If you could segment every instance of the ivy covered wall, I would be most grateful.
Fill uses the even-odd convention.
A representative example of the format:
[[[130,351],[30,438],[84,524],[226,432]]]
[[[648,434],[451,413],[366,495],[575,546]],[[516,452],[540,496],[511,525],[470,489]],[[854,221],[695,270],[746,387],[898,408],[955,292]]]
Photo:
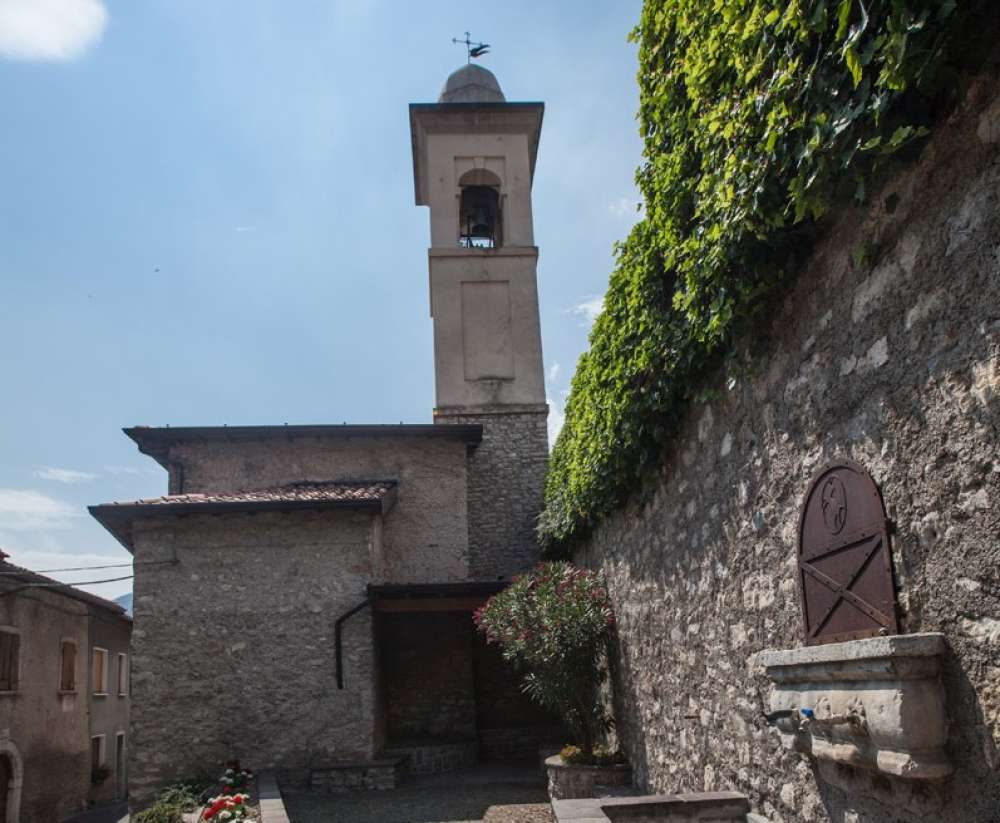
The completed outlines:
[[[730,386],[743,378],[731,357],[735,342],[758,321],[813,248],[823,215],[839,202],[865,201],[872,184],[888,165],[916,157],[929,130],[962,94],[959,62],[976,65],[978,32],[994,10],[983,0],[647,0],[633,36],[639,44],[640,123],[645,142],[644,163],[636,175],[644,198],[644,216],[619,246],[604,305],[574,376],[564,426],[552,453],[539,534],[549,556],[565,555],[568,546],[650,481],[703,376],[724,363],[730,368]],[[875,252],[862,239],[851,252],[860,264]]]

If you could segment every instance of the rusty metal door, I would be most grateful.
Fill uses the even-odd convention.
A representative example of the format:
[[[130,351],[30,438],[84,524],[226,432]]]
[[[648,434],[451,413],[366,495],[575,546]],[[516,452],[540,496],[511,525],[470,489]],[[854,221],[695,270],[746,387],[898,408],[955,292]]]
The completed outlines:
[[[890,549],[888,524],[881,495],[873,480],[863,467],[851,461],[839,461],[826,465],[812,480],[805,496],[800,517],[798,547],[799,556],[798,573],[806,644],[810,645],[897,633],[896,601]]]

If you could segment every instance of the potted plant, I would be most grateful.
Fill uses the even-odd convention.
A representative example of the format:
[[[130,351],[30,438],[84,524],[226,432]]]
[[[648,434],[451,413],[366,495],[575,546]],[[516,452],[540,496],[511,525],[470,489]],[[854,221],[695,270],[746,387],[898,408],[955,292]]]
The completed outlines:
[[[622,785],[630,781],[630,772],[620,755],[600,748],[612,721],[599,692],[606,678],[605,650],[615,620],[606,589],[594,573],[565,562],[541,563],[530,573],[516,578],[508,588],[493,597],[474,614],[475,623],[488,642],[499,644],[502,656],[522,674],[524,691],[537,703],[561,717],[573,737],[575,746],[565,747],[561,753],[546,760],[552,797],[584,797],[592,795],[594,785]]]

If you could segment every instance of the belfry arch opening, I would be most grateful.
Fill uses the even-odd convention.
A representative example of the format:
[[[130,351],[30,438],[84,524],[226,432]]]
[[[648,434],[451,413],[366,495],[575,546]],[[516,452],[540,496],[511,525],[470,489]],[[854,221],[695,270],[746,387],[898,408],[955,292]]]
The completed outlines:
[[[459,180],[459,245],[468,248],[495,248],[502,245],[502,214],[501,181],[497,175],[487,169],[474,169],[463,174]]]

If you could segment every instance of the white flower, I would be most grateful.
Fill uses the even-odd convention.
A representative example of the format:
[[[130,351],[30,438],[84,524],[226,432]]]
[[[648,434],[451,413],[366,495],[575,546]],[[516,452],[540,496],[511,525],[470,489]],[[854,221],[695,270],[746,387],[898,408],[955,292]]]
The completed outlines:
[[[229,820],[233,818],[233,813],[227,810],[222,810],[219,814],[219,820]]]

